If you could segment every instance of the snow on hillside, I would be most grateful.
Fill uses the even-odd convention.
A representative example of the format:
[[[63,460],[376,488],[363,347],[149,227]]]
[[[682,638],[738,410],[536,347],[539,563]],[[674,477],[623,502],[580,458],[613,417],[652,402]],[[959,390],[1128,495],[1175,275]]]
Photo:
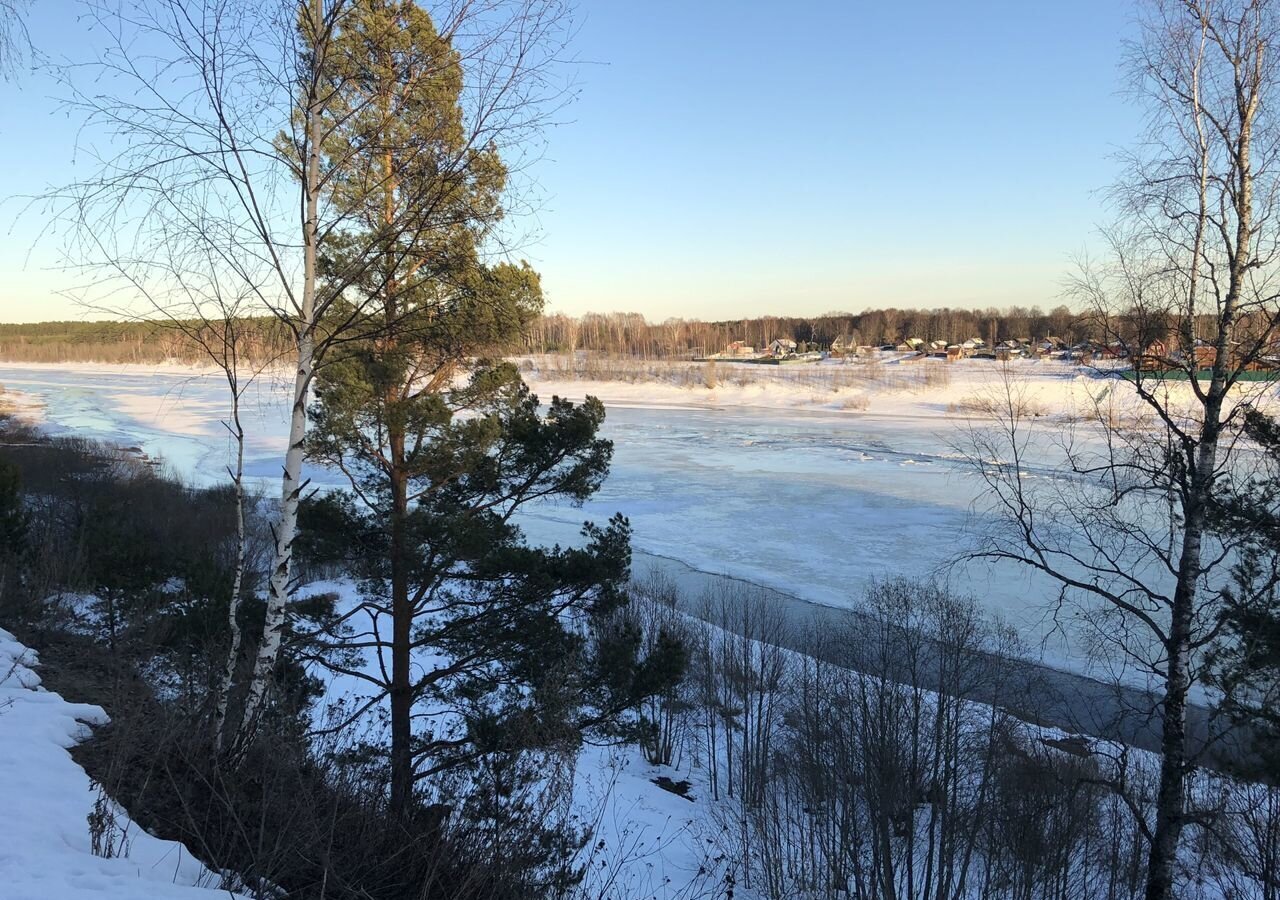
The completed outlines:
[[[656,900],[684,900],[731,896],[743,900],[759,900],[766,894],[746,884],[758,861],[744,857],[739,832],[745,811],[739,800],[723,795],[713,800],[705,745],[697,748],[692,726],[674,766],[651,765],[635,745],[612,746],[583,743],[576,756],[570,802],[570,824],[589,829],[591,837],[578,859],[585,873],[577,896],[584,899],[611,897]],[[1074,758],[1082,748],[1103,777],[1122,759],[1134,784],[1153,778],[1158,768],[1158,756],[1109,741],[1091,739],[1056,728],[1019,723],[1019,732],[1031,746],[1049,747],[1062,761]],[[1190,790],[1201,804],[1239,811],[1257,803],[1276,802],[1263,788],[1198,772]],[[350,674],[334,674],[316,666],[311,672],[325,683],[325,696],[314,712],[319,724],[337,711],[358,708],[372,696],[367,682]],[[349,578],[313,582],[300,588],[298,595],[333,594],[338,612],[348,612],[358,601],[360,588]],[[1235,878],[1248,889],[1248,877],[1229,872],[1196,872],[1194,890],[1186,895],[1201,900],[1225,900],[1218,878]],[[967,701],[959,708],[974,729],[981,730],[994,714],[991,707]],[[363,740],[385,741],[385,722],[371,714],[358,729]],[[773,647],[794,674],[804,666],[805,658],[795,651]],[[415,663],[427,669],[446,660],[425,647],[415,652]],[[420,712],[416,728],[447,728],[440,718]],[[358,668],[374,673],[379,666],[367,650]],[[729,633],[703,623],[712,640],[733,639]],[[798,841],[795,821],[778,827]],[[1195,855],[1187,848],[1187,871],[1197,868]],[[725,773],[729,763],[721,750],[717,770]],[[937,702],[934,692],[921,692],[927,706]],[[1223,821],[1229,827],[1239,827],[1235,811]],[[873,674],[868,684],[880,683]],[[1252,835],[1241,832],[1245,843]]]
[[[714,833],[711,801],[700,784],[690,797],[680,796],[657,785],[662,777],[676,781],[698,777],[669,767],[650,765],[636,746],[584,744],[574,761],[569,821],[574,828],[590,830],[591,838],[578,859],[586,873],[578,896],[644,898],[671,900],[704,896],[704,890],[723,879],[729,861],[720,855]],[[310,672],[324,684],[324,697],[313,711],[317,728],[341,720],[376,696],[378,692],[359,676],[334,673],[316,665]],[[297,596],[333,595],[338,613],[349,615],[359,603],[360,587],[348,577],[311,582],[299,588]],[[415,727],[423,732],[450,733],[461,727],[450,714],[432,713],[420,708],[415,712]],[[368,714],[354,726],[362,741],[388,742],[387,722],[375,712]],[[415,650],[414,664],[427,671],[448,661],[431,647]],[[376,675],[380,669],[373,651],[362,651],[360,670]],[[348,622],[358,630],[366,626],[358,613]]]
[[[109,717],[100,707],[69,702],[40,686],[36,655],[0,628],[0,794],[6,811],[0,818],[0,894],[8,900],[139,900],[211,900],[236,896],[218,888],[221,879],[196,860],[182,844],[157,839],[132,822],[124,812],[101,794],[67,750],[89,736],[89,725],[105,724]],[[89,818],[95,814],[113,821],[115,826],[100,831],[99,846],[111,844],[110,856],[94,854]]]
[[[659,786],[660,779],[676,782],[690,778],[689,772],[649,764],[635,746],[608,748],[585,746],[579,756],[573,796],[574,810],[592,829],[592,837],[581,858],[586,873],[581,888],[581,896],[613,896],[670,900],[721,895],[715,888],[723,886],[737,863],[721,852],[713,802],[700,777],[686,797]],[[746,900],[752,896],[741,891],[736,895]]]

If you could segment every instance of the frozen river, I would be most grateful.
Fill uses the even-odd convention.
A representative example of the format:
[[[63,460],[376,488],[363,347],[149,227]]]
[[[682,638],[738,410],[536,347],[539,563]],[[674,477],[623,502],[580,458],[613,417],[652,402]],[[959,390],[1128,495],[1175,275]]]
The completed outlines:
[[[1032,644],[1046,632],[1044,590],[1017,570],[953,569],[946,565],[965,547],[980,486],[949,449],[955,421],[801,411],[609,406],[605,432],[615,443],[614,467],[603,489],[583,509],[543,505],[524,518],[526,529],[538,540],[571,541],[584,518],[602,520],[619,510],[631,519],[636,549],[678,560],[702,571],[734,575],[827,606],[855,606],[864,587],[874,578],[895,575],[939,577],[972,594],[1020,629]],[[231,446],[222,420],[226,413],[225,385],[217,375],[165,369],[36,366],[0,364],[0,385],[39,406],[42,421],[53,432],[72,432],[140,448],[196,482],[224,479]],[[267,480],[277,478],[285,428],[285,387],[265,379],[250,392],[243,415],[249,432],[248,473]],[[334,474],[310,470],[316,484],[341,483]],[[1061,646],[1049,658],[1068,654]]]
[[[1116,738],[1153,749],[1158,745],[1149,712],[1153,698],[1128,690],[1123,704],[1106,684],[1053,670],[1093,671],[1080,649],[1069,644],[1070,624],[1058,630],[1047,613],[1054,588],[1017,569],[950,565],[980,526],[981,485],[951,448],[960,434],[957,419],[731,407],[720,409],[636,405],[607,405],[606,435],[616,444],[612,471],[601,492],[582,508],[543,505],[521,519],[534,540],[571,542],[585,519],[601,521],[619,510],[632,520],[637,572],[660,570],[696,593],[730,576],[772,589],[771,597],[797,617],[809,611],[818,627],[839,627],[827,607],[856,608],[867,584],[885,576],[933,577],[978,598],[988,610],[1016,627],[1026,642],[1029,657],[1053,668],[1011,661],[1017,695],[972,698],[1016,707],[1033,686],[1038,712],[1050,724]],[[74,433],[141,449],[194,483],[224,480],[233,448],[224,425],[227,389],[218,376],[175,369],[0,364],[0,386],[27,404],[51,433]],[[247,396],[241,415],[250,433],[246,466],[270,497],[278,488],[287,386],[265,378]],[[315,468],[307,473],[316,485],[342,485],[341,477]],[[1204,731],[1205,709],[1191,710],[1192,736]]]

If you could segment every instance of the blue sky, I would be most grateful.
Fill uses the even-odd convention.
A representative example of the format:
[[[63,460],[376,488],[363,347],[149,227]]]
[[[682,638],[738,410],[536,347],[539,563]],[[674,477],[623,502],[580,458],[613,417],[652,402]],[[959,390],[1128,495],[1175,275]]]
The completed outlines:
[[[579,99],[548,134],[546,157],[535,168],[541,199],[536,240],[523,250],[542,273],[551,308],[566,312],[629,310],[658,320],[671,316],[714,318],[771,313],[801,315],[882,305],[919,306],[1054,305],[1070,260],[1107,216],[1099,193],[1115,176],[1114,152],[1135,139],[1138,112],[1121,98],[1118,66],[1133,7],[1117,0],[873,3],[857,0],[796,3],[583,0],[574,48]],[[14,85],[0,85],[0,196],[24,193],[83,174],[73,163],[74,124],[56,110],[49,83],[29,75]],[[28,214],[14,224],[12,200],[0,208],[7,236],[0,250],[0,319],[11,321],[81,316],[74,306],[54,293],[66,278],[49,268],[54,258],[48,243],[31,250],[40,217]],[[75,57],[93,38],[76,25],[74,0],[40,0],[32,13],[32,36],[46,53]]]

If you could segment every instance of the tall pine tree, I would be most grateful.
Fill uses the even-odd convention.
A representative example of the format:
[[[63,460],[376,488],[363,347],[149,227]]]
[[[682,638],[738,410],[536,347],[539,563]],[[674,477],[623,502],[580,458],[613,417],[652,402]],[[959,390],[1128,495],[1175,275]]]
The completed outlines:
[[[501,216],[500,198],[506,173],[493,148],[470,146],[461,106],[463,75],[457,53],[436,29],[428,13],[412,0],[358,0],[345,18],[329,71],[334,93],[325,152],[337,176],[332,184],[333,202],[347,214],[348,232],[330,235],[321,258],[324,269],[350,271],[349,247],[380,247],[352,290],[363,295],[351,310],[337,309],[332,317],[348,327],[356,317],[366,337],[317,386],[322,427],[329,429],[313,442],[337,462],[358,454],[385,479],[389,572],[391,615],[392,805],[403,811],[411,786],[411,601],[407,567],[409,486],[413,473],[409,432],[422,421],[422,408],[451,379],[460,356],[451,339],[472,334],[459,319],[485,308],[476,286],[486,280],[478,272],[477,246]],[[531,291],[503,310],[513,315],[501,325],[516,325],[537,311],[541,293]],[[524,270],[525,284],[536,288],[536,277]],[[370,446],[363,435],[366,425],[374,438]]]
[[[327,547],[364,578],[363,604],[329,627],[326,638],[332,646],[374,654],[374,699],[387,698],[390,711],[390,784],[393,810],[408,811],[417,779],[480,757],[521,747],[574,747],[583,728],[634,701],[595,699],[589,712],[580,707],[582,673],[591,667],[582,621],[619,603],[629,563],[629,530],[620,517],[604,528],[587,527],[584,549],[529,548],[512,520],[520,508],[541,498],[580,502],[596,490],[607,472],[612,447],[598,436],[604,408],[593,399],[580,406],[555,399],[544,413],[511,365],[475,362],[475,355],[515,340],[543,307],[539,276],[526,265],[484,265],[481,251],[501,217],[506,173],[494,148],[469,145],[462,123],[462,73],[457,55],[423,9],[409,0],[358,0],[338,38],[334,87],[351,117],[336,117],[325,153],[342,164],[332,194],[360,229],[327,238],[322,264],[349,273],[348,246],[364,247],[383,234],[382,250],[353,289],[360,296],[332,313],[348,338],[318,374],[308,454],[348,475],[352,492],[313,503],[308,516],[316,533],[327,522],[342,539]],[[421,215],[415,229],[388,226]]]

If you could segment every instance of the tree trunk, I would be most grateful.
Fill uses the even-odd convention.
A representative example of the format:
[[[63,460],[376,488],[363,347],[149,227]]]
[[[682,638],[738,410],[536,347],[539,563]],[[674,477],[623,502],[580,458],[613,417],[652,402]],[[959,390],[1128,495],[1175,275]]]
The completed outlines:
[[[1173,900],[1178,849],[1185,818],[1185,783],[1188,766],[1186,739],[1186,705],[1190,682],[1192,632],[1202,560],[1201,553],[1208,506],[1211,501],[1227,390],[1236,314],[1251,263],[1253,231],[1253,174],[1251,162],[1252,129],[1258,106],[1256,87],[1246,70],[1250,64],[1260,65],[1263,43],[1259,43],[1250,53],[1232,60],[1235,69],[1236,107],[1240,116],[1239,131],[1231,148],[1236,190],[1231,198],[1235,216],[1234,246],[1228,245],[1229,281],[1217,319],[1211,382],[1202,400],[1203,418],[1195,454],[1188,461],[1189,490],[1185,502],[1185,523],[1166,652],[1168,657],[1162,727],[1162,759],[1154,829],[1147,874],[1146,900]],[[1208,159],[1200,123],[1199,71],[1197,64],[1192,101],[1201,153],[1201,220],[1204,216],[1204,188]],[[1196,288],[1199,280],[1202,227],[1197,228],[1195,254],[1190,272],[1191,319],[1194,326]]]
[[[306,422],[306,404],[313,368],[314,343],[309,329],[298,343],[299,355],[294,387],[288,446],[283,473],[281,504],[275,532],[275,545],[271,570],[263,632],[245,705],[241,731],[252,727],[260,712],[279,657],[292,578],[292,546],[296,536],[298,512],[302,488],[301,475]],[[314,255],[314,247],[308,249],[308,258]]]
[[[318,218],[321,186],[321,100],[317,93],[321,82],[319,71],[323,64],[324,50],[318,44],[311,54],[312,74],[305,113],[307,142],[303,189],[305,211],[302,226],[303,260],[303,284],[295,331],[297,338],[297,363],[292,400],[290,426],[282,480],[281,503],[277,525],[263,632],[242,718],[240,737],[253,726],[259,714],[278,661],[292,576],[292,548],[297,529],[298,511],[302,487],[301,475],[306,429],[306,406],[315,363]],[[318,43],[324,27],[323,0],[311,0],[310,9],[312,31]]]
[[[390,573],[393,627],[392,640],[392,678],[389,692],[391,712],[391,808],[393,816],[402,817],[408,812],[413,792],[414,774],[412,739],[412,713],[414,700],[411,682],[411,646],[414,611],[409,598],[409,591],[406,525],[409,511],[408,492],[409,475],[406,456],[406,429],[401,415],[403,402],[413,390],[413,385],[392,380],[384,386],[383,400],[388,442],[387,472],[391,496],[390,525]],[[397,276],[397,255],[393,247],[388,247],[385,254],[386,273],[383,304],[385,335],[381,343],[382,352],[389,357],[393,370],[397,363],[399,317],[409,310],[402,308]],[[383,221],[390,231],[395,220],[397,183],[393,154],[388,150],[382,154],[383,178]],[[381,97],[382,116],[390,120],[393,104],[389,93]]]
[[[393,508],[391,527],[391,585],[393,618],[392,681],[390,692],[391,718],[391,799],[393,814],[403,815],[407,809],[413,791],[413,769],[411,720],[413,700],[410,678],[412,610],[410,604],[405,555],[406,550],[404,520],[407,512],[406,485],[402,471],[395,471],[392,478]],[[403,452],[403,438],[401,434],[400,447]]]
[[[1187,647],[1198,572],[1203,517],[1195,529],[1189,526],[1184,538],[1179,581],[1175,594],[1169,640],[1165,695],[1162,705],[1162,752],[1155,825],[1148,863],[1146,900],[1172,900],[1177,855],[1185,814],[1184,805],[1186,768],[1186,703],[1189,684],[1189,653]]]
[[[237,444],[236,466],[233,479],[236,502],[236,524],[237,536],[236,561],[229,603],[228,622],[231,640],[221,682],[216,699],[214,730],[215,751],[221,752],[225,744],[225,727],[227,722],[229,698],[233,684],[242,642],[242,634],[238,618],[246,559],[245,501],[243,480],[244,462],[244,433],[239,414],[239,388],[233,379],[232,388],[232,428]]]
[[[403,816],[408,808],[413,789],[412,716],[413,698],[410,678],[413,611],[409,596],[406,524],[408,513],[408,482],[405,451],[405,432],[397,411],[398,397],[395,385],[388,385],[385,400],[388,414],[389,476],[392,502],[390,520],[390,571],[393,626],[392,647],[392,678],[390,690],[391,722],[391,807],[394,815]],[[396,315],[395,301],[387,303],[388,317]]]

